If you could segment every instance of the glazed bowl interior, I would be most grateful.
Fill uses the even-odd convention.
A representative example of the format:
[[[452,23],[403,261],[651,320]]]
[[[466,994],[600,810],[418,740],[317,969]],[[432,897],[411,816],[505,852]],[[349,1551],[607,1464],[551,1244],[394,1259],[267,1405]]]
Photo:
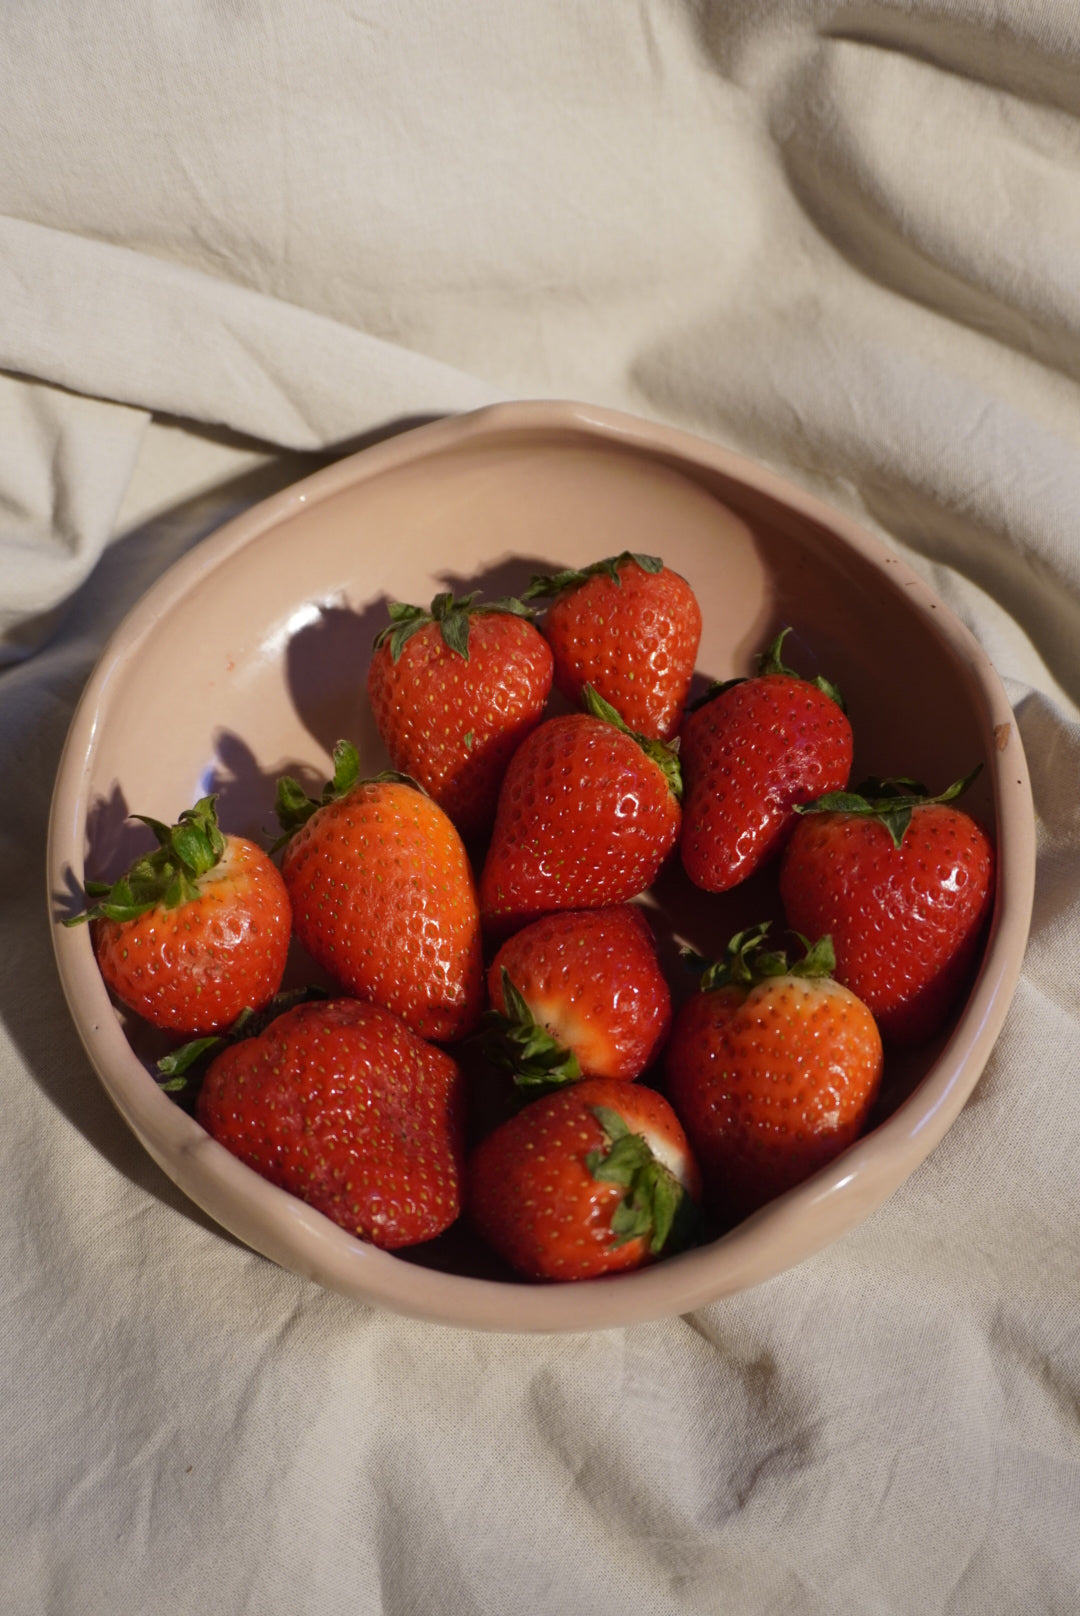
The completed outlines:
[[[1027,774],[1005,695],[982,650],[919,578],[855,525],[754,465],[683,434],[584,406],[521,403],[431,425],[340,462],[231,522],[162,577],[110,642],[76,712],[57,781],[50,832],[50,886],[58,964],[68,1001],[95,1068],[123,1116],[168,1175],[221,1224],[273,1260],[354,1297],[434,1320],[488,1328],[560,1330],[623,1324],[688,1309],[781,1271],[852,1227],[885,1199],[941,1137],[978,1078],[1014,987],[1030,915],[1034,840]],[[964,803],[993,833],[1000,857],[996,912],[978,980],[941,1038],[890,1063],[872,1130],[830,1168],[711,1244],[637,1273],[579,1285],[529,1286],[500,1271],[462,1229],[404,1256],[377,1252],[244,1168],[159,1090],[148,1068],[161,1045],[113,1009],[94,964],[88,931],[59,926],[85,879],[115,877],[147,843],[132,811],[168,820],[207,791],[217,791],[224,828],[267,840],[276,778],[287,771],[321,786],[337,739],[354,740],[367,773],[387,765],[364,695],[371,644],[392,599],[426,604],[437,591],[481,589],[488,598],[519,592],[534,572],[584,563],[626,550],[657,554],[694,584],[705,616],[698,684],[746,672],[780,626],[791,625],[784,657],[804,674],[827,673],[844,691],[858,744],[854,774],[913,774],[937,790],[981,762],[983,771]],[[681,943],[714,955],[738,926],[780,916],[773,871],[718,899],[696,892],[671,866],[648,899],[677,994]]]

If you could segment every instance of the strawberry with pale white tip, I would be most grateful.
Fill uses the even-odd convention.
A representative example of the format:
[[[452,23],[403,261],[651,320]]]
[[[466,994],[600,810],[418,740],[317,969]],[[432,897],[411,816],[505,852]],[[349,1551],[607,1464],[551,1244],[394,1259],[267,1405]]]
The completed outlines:
[[[740,1219],[826,1165],[859,1136],[870,1115],[883,1072],[882,1040],[870,1011],[850,990],[831,978],[834,956],[829,938],[823,937],[798,960],[790,965],[784,952],[765,950],[768,921],[734,936],[722,961],[704,967],[700,988],[678,1011],[665,1053],[666,1090],[702,1167],[707,1202],[727,1221]]]
[[[490,1000],[488,1051],[526,1092],[542,1091],[561,1083],[595,1076],[633,1082],[652,1061],[667,1032],[671,1016],[671,993],[659,966],[654,936],[641,906],[624,904],[595,910],[569,911],[544,917],[510,937],[498,951],[488,971]]]
[[[681,1125],[661,1094],[640,1085],[596,1078],[573,1083],[531,1103],[488,1135],[473,1151],[467,1163],[466,1209],[480,1236],[523,1276],[540,1280],[578,1280],[642,1266],[678,1249],[693,1233],[701,1178]]]
[[[85,911],[64,921],[68,926],[90,921],[96,959],[106,983],[119,1001],[152,1025],[184,1037],[214,1034],[229,1026],[246,1009],[259,1010],[269,1003],[281,986],[291,934],[291,906],[284,881],[268,854],[247,838],[222,833],[217,820],[215,795],[202,798],[171,826],[147,816],[133,815],[152,830],[159,847],[141,858],[114,884],[87,882],[86,893],[93,901]]]

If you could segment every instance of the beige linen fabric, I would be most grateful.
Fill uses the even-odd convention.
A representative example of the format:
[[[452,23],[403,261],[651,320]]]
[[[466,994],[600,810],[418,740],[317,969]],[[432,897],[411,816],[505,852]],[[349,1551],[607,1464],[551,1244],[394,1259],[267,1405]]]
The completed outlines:
[[[1080,1609],[1080,538],[1080,13],[1070,1],[895,0],[891,3],[521,0],[515,6],[210,0],[37,0],[0,16],[0,746],[6,776],[0,917],[1,1613],[502,1616],[621,1612],[971,1616]],[[571,1338],[490,1337],[415,1324],[347,1303],[272,1267],[208,1225],[130,1139],[88,1070],[54,979],[42,874],[48,796],[74,700],[108,632],[164,566],[237,509],[389,425],[506,396],[582,397],[674,422],[762,458],[857,515],[911,557],[989,649],[1012,695],[1034,776],[1041,854],[1032,941],[1012,1013],[971,1103],[926,1165],[864,1227],[795,1271],[689,1318]]]

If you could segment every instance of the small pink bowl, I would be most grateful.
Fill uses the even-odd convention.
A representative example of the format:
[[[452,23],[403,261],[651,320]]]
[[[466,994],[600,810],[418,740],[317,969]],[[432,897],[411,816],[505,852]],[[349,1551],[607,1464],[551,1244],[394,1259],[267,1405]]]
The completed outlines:
[[[1032,906],[1035,847],[1033,811],[1024,753],[1005,693],[980,645],[907,565],[852,521],[748,460],[675,430],[582,404],[518,402],[425,426],[337,463],[231,521],[161,577],[109,641],[73,719],[54,790],[47,867],[59,972],[74,1019],[96,1072],[123,1117],[167,1175],[223,1227],[277,1263],[354,1298],[434,1321],[499,1330],[558,1331],[617,1326],[686,1311],[769,1278],[833,1241],[874,1211],[935,1147],[971,1093],[1000,1029],[1020,971]],[[826,672],[844,689],[858,742],[855,774],[911,774],[938,789],[982,761],[983,772],[964,804],[992,830],[999,856],[995,915],[978,978],[941,1039],[890,1064],[875,1127],[830,1166],[717,1241],[638,1272],[575,1285],[535,1286],[488,1276],[464,1240],[404,1258],[371,1248],[241,1165],[160,1090],[147,1067],[152,1044],[117,1015],[97,970],[87,929],[59,925],[65,894],[126,867],[133,852],[131,810],[170,820],[207,790],[218,789],[224,828],[257,836],[271,826],[274,778],[299,768],[324,779],[335,739],[352,737],[369,769],[385,763],[363,693],[370,646],[391,598],[426,604],[439,589],[481,587],[489,599],[522,588],[532,573],[629,550],[659,554],[696,587],[706,624],[698,667],[712,679],[745,672],[778,625],[794,626],[784,654],[804,673]],[[658,897],[671,934],[715,954],[734,927],[763,917],[764,885],[726,899],[704,898],[674,876]]]

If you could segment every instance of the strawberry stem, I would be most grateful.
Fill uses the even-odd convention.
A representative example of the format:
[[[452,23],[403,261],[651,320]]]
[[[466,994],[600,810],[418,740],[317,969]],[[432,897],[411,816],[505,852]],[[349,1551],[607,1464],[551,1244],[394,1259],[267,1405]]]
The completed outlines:
[[[87,882],[86,895],[99,900],[78,914],[64,919],[64,924],[69,927],[91,920],[108,919],[120,922],[133,920],[157,906],[169,910],[198,897],[197,879],[215,867],[225,851],[226,841],[216,819],[216,794],[201,798],[193,807],[182,812],[177,823],[171,826],[145,815],[130,816],[148,826],[159,843],[156,851],[137,860],[114,884]]]
[[[982,770],[980,763],[969,773],[936,795],[929,795],[921,783],[909,777],[868,778],[854,791],[828,793],[808,804],[795,806],[799,814],[840,813],[878,820],[888,830],[895,848],[899,849],[911,822],[913,810],[919,807],[947,804],[967,790]]]
[[[789,678],[802,680],[803,676],[782,661],[783,642],[792,631],[790,626],[782,629],[770,646],[757,657],[757,677],[762,677],[779,674]],[[702,696],[690,705],[688,711],[696,711],[736,685],[747,682],[745,677],[737,677],[727,680],[714,682],[705,691]],[[846,713],[846,706],[841,692],[835,684],[821,674],[807,681],[831,699]]]

